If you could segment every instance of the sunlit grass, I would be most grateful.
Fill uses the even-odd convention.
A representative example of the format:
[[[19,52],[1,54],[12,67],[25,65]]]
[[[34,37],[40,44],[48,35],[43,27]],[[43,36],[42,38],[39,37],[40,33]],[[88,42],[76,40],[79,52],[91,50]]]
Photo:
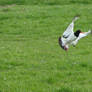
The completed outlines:
[[[92,44],[91,39],[92,39],[91,35],[79,41],[78,45],[74,48],[75,47],[70,47],[68,52],[66,52],[59,47],[58,42],[58,38],[64,31],[73,18],[76,14],[80,14],[81,15],[80,19],[76,22],[75,27],[75,31],[76,29],[80,29],[83,31],[87,31],[92,28],[91,26],[92,14],[92,5],[90,4],[86,4],[80,5],[76,4],[74,4],[69,5],[52,5],[54,6],[46,5],[40,5],[42,6],[35,5],[29,6],[31,5],[22,5],[4,6],[0,8],[0,92],[91,92],[92,90],[92,64],[91,60],[92,54],[91,55],[92,50],[91,46]]]

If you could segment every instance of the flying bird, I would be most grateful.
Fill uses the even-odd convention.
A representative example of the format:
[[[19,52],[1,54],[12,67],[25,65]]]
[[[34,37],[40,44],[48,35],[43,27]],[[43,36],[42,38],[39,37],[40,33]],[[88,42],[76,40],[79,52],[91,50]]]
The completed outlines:
[[[90,31],[89,29],[88,32],[82,32],[80,29],[75,32],[73,31],[74,29],[74,25],[75,21],[79,19],[79,16],[75,16],[72,21],[66,29],[62,36],[60,36],[58,40],[59,42],[60,47],[66,51],[68,50],[70,45],[73,45],[75,47],[78,42],[81,38],[85,37],[90,34],[92,33],[91,29]]]

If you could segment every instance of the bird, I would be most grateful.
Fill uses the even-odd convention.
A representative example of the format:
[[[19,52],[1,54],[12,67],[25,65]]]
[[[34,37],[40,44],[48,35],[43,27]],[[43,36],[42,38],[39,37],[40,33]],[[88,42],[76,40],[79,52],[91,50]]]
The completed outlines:
[[[61,48],[66,51],[68,50],[70,45],[74,46],[74,48],[80,39],[85,37],[89,35],[90,34],[92,34],[92,30],[88,30],[88,32],[83,32],[79,29],[74,32],[74,27],[75,21],[79,19],[79,16],[75,16],[72,20],[72,21],[66,29],[62,35],[58,38],[58,42]]]

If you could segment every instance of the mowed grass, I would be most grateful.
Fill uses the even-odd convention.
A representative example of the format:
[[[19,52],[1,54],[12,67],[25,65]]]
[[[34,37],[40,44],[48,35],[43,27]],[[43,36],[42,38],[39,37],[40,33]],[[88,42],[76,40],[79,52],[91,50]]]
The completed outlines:
[[[64,31],[73,18],[76,14],[80,14],[81,16],[79,20],[75,22],[75,30],[80,29],[85,32],[92,28],[92,5],[90,4],[72,4],[68,5],[51,5],[53,6],[47,5],[16,5],[0,6],[0,92],[91,92],[92,90],[92,34],[87,37],[79,41],[79,42],[75,48],[71,46],[68,52],[66,52],[59,47],[58,42],[58,38]]]

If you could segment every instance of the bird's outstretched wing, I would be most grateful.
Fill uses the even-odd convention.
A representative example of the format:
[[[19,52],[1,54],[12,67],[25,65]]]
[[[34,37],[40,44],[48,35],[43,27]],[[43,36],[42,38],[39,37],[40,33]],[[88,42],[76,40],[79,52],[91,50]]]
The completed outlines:
[[[63,34],[64,39],[65,38],[67,38],[73,33],[75,33],[73,31],[74,27],[74,23],[72,22],[67,28]]]
[[[63,32],[63,37],[66,38],[67,38],[73,33],[75,33],[73,31],[74,27],[74,23],[78,18],[79,20],[79,16],[75,16],[72,21],[66,29],[64,33]]]

